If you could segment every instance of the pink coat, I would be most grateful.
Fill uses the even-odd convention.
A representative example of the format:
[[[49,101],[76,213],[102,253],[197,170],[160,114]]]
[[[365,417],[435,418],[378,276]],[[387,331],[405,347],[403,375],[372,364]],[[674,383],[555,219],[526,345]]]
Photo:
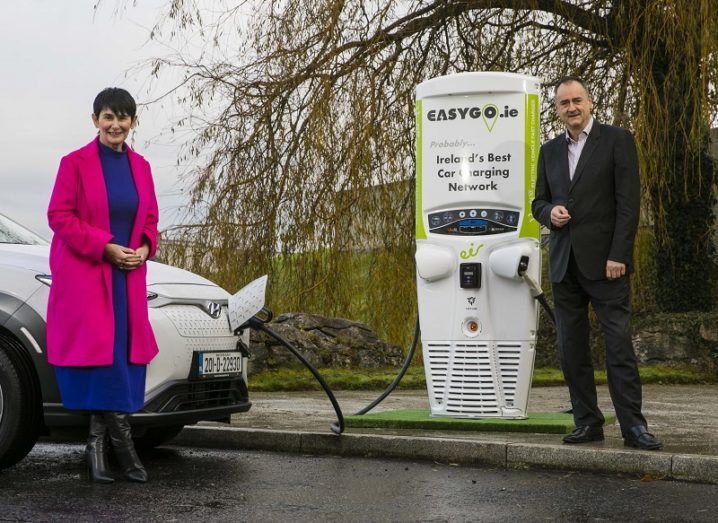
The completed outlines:
[[[109,365],[113,363],[114,321],[112,293],[112,266],[103,257],[104,246],[113,239],[110,229],[109,207],[99,152],[98,138],[87,145],[62,158],[48,209],[49,226],[54,231],[49,261],[53,279],[50,291],[47,316],[47,351],[49,363],[59,366],[90,366]],[[157,353],[158,349],[149,320],[146,293],[146,264],[127,273],[129,336],[129,361],[138,364],[148,364]],[[150,245],[150,257],[156,252],[158,236],[158,209],[150,167],[147,161],[128,147],[128,157],[139,200],[136,216],[130,239],[130,248],[137,249],[146,240]]]

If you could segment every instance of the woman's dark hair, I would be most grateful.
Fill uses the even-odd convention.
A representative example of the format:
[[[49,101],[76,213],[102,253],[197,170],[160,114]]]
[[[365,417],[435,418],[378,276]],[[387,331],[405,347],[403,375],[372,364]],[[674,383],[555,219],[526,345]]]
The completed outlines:
[[[126,115],[134,118],[136,115],[136,102],[127,90],[120,88],[106,88],[97,95],[93,103],[93,112],[97,117],[103,109],[109,109],[117,115]]]

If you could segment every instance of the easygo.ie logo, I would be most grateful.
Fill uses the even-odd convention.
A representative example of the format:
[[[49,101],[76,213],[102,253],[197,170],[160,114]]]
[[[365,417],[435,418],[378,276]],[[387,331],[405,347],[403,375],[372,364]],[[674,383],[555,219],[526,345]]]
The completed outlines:
[[[519,112],[517,108],[510,108],[507,104],[501,109],[495,104],[490,103],[480,107],[476,106],[470,107],[460,107],[444,109],[432,109],[427,112],[427,117],[430,122],[461,120],[482,118],[489,132],[492,131],[497,121],[501,118],[514,118],[518,116]]]

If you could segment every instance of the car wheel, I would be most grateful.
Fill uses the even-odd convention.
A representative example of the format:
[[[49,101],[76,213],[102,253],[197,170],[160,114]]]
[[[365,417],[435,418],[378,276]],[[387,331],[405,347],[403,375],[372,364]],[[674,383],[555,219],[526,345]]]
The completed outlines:
[[[172,426],[153,427],[147,428],[143,434],[134,438],[135,446],[141,449],[151,449],[165,443],[178,435],[184,427],[184,425],[170,425]]]
[[[40,390],[31,360],[17,341],[5,335],[0,335],[0,469],[7,468],[22,460],[33,447],[39,436],[42,424],[42,412]]]

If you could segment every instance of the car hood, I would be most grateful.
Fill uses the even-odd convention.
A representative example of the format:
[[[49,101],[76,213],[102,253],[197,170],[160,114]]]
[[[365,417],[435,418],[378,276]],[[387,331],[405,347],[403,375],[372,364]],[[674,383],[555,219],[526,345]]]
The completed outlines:
[[[0,266],[12,267],[29,270],[39,274],[50,274],[49,263],[49,246],[43,245],[0,244]],[[215,288],[221,290],[216,284],[200,276],[188,271],[156,262],[149,261],[148,265],[147,282],[148,287],[170,287],[190,285],[196,285]],[[222,290],[221,294],[223,295],[227,293]]]
[[[49,265],[48,261],[49,251],[49,246],[43,245],[0,244],[0,266],[12,267],[16,268],[25,269],[41,274],[49,274]]]

